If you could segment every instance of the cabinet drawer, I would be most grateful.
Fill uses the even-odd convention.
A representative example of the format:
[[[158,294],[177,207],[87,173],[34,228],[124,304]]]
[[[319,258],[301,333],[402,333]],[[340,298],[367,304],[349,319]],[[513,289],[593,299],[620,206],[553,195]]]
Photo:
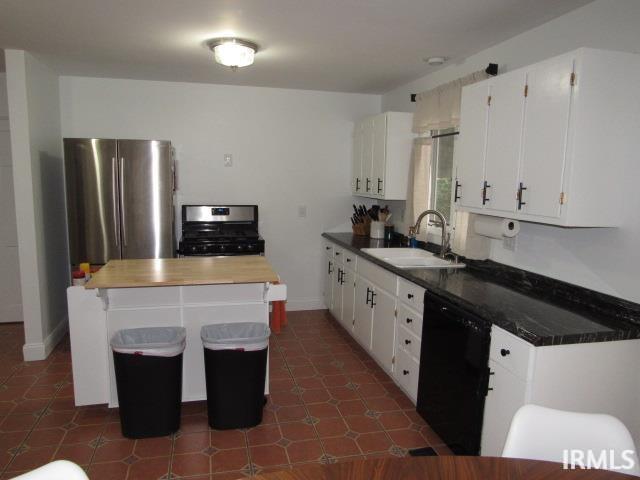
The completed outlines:
[[[343,249],[343,256],[342,260],[345,266],[346,267],[354,271],[356,271],[357,258],[357,255],[350,251],[345,249]]]
[[[410,306],[415,310],[419,312],[423,312],[424,302],[424,297],[425,289],[417,285],[402,278],[399,278],[398,285],[398,296],[400,300]]]
[[[412,400],[416,403],[417,396],[419,369],[419,363],[410,357],[407,353],[400,349],[396,352],[395,371],[394,370],[395,377],[398,383],[405,391]]]
[[[418,337],[408,330],[399,324],[396,337],[398,349],[402,349],[412,357],[419,362],[420,356],[421,341]]]
[[[396,295],[397,287],[397,276],[378,266],[364,259],[360,258],[358,262],[358,274],[370,281],[372,283],[380,287],[393,295]]]
[[[404,304],[398,301],[397,310],[397,314],[398,324],[408,329],[420,338],[422,337],[422,331],[423,313],[420,313]]]
[[[492,335],[490,351],[490,358],[510,371],[522,379],[527,379],[528,371],[530,362],[532,361],[535,347],[502,329],[494,326],[492,329]]]
[[[331,257],[333,256],[333,250],[334,244],[326,239],[322,239],[322,251],[327,255]]]
[[[343,263],[344,255],[344,250],[340,247],[334,245],[333,250],[333,256],[336,262],[341,263]]]

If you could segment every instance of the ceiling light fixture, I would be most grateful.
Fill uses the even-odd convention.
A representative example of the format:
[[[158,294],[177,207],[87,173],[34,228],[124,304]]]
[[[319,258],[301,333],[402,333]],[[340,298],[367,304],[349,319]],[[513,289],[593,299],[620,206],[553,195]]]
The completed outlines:
[[[217,38],[207,42],[207,44],[214,53],[215,61],[223,65],[231,67],[232,70],[253,64],[254,60],[254,56],[258,49],[256,44],[248,41],[236,38]]]

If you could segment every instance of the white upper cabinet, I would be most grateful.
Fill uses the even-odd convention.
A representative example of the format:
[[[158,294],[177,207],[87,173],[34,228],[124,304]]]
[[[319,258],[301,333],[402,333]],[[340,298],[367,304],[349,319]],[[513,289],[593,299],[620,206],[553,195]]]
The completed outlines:
[[[460,137],[455,155],[458,187],[458,207],[472,212],[564,226],[589,227],[620,226],[624,217],[622,206],[628,193],[633,186],[634,159],[640,146],[640,93],[636,87],[640,79],[640,55],[583,48],[464,88],[462,96]]]
[[[525,99],[524,92],[526,81],[526,76],[524,72],[519,72],[513,75],[497,77],[491,87],[489,107],[490,111],[490,120],[488,125],[487,144],[485,159],[485,169],[484,204],[486,208],[499,211],[510,212],[514,210],[515,202],[515,193],[518,187],[519,162],[521,146],[522,127]]]
[[[458,166],[457,191],[459,204],[470,208],[482,208],[483,204],[482,192],[484,179],[484,160],[486,149],[488,116],[490,96],[490,87],[488,83],[482,82],[463,89],[461,103],[461,116],[460,137],[457,142],[454,154]]]
[[[401,112],[388,112],[366,118],[355,125],[353,140],[352,179],[352,194],[373,198],[396,200],[406,200],[406,193],[413,137],[412,130],[412,114]]]

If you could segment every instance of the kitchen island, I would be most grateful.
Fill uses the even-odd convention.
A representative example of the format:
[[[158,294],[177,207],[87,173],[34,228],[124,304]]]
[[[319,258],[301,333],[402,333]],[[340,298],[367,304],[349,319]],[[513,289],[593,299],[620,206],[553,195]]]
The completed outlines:
[[[195,257],[172,259],[111,260],[84,286],[69,287],[67,291],[75,402],[76,406],[107,403],[117,407],[117,394],[109,340],[116,331],[128,328],[163,326],[183,326],[188,334],[183,363],[183,401],[204,400],[206,396],[203,349],[200,334],[201,327],[208,324],[254,321],[269,323],[269,302],[286,299],[286,285],[277,284],[279,277],[263,256],[231,256],[227,257]],[[268,394],[268,374],[264,392]]]

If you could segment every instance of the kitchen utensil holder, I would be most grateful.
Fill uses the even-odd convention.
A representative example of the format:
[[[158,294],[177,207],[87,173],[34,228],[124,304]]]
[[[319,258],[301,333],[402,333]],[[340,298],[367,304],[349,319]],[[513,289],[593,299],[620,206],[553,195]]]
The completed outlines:
[[[377,239],[383,239],[385,235],[385,223],[381,221],[371,221],[370,230],[370,238]]]

